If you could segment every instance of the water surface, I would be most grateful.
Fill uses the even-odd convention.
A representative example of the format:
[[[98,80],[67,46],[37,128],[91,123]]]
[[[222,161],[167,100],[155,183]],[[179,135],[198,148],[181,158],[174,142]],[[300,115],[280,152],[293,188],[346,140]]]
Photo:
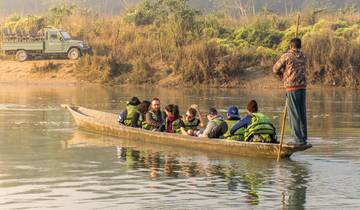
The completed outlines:
[[[211,105],[224,112],[230,104],[237,104],[244,113],[248,99],[256,99],[260,106],[261,111],[268,115],[278,129],[284,104],[284,93],[280,91],[247,91],[235,89],[218,90],[214,89],[172,89],[118,88],[60,86],[55,87],[39,86],[10,86],[2,85],[0,91],[0,209],[163,209],[356,209],[360,209],[360,128],[360,92],[340,89],[308,91],[308,114],[310,143],[314,145],[312,149],[302,153],[297,153],[290,159],[278,163],[271,159],[260,159],[208,153],[186,149],[148,144],[139,144],[130,140],[102,136],[78,130],[69,113],[59,106],[63,103],[72,103],[91,108],[117,113],[125,107],[125,101],[135,94],[142,99],[150,99],[156,96],[162,100],[162,104],[175,103],[180,105],[182,112],[191,104],[197,103],[204,112]],[[286,139],[290,140],[288,129]]]

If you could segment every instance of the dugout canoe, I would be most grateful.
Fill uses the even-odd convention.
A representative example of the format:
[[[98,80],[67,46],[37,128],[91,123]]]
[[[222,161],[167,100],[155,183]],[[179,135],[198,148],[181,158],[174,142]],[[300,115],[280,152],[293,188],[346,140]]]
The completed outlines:
[[[271,158],[276,159],[279,147],[279,144],[232,141],[231,140],[202,138],[186,136],[175,134],[156,132],[146,130],[138,128],[133,128],[120,125],[117,121],[117,116],[116,114],[89,109],[83,107],[72,105],[63,105],[61,106],[69,110],[79,128],[90,132],[133,140],[133,141],[144,142],[155,144],[172,146],[204,151],[243,156]],[[290,157],[293,153],[306,150],[312,147],[311,145],[298,146],[283,144],[280,157],[285,158]]]

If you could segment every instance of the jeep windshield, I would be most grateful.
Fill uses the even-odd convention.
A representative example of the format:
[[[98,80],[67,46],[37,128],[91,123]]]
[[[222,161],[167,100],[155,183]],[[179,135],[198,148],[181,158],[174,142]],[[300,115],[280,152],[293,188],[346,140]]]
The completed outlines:
[[[71,38],[68,32],[61,31],[63,32],[60,32],[64,40],[70,40]]]

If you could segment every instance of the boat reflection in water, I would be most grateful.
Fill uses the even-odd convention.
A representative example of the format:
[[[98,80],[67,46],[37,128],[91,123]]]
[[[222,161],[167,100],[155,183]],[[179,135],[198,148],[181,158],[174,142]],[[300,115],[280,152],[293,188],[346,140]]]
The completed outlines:
[[[65,148],[80,147],[115,147],[114,155],[127,172],[131,171],[139,173],[144,177],[155,182],[163,180],[173,180],[174,178],[183,182],[190,183],[190,186],[198,188],[205,187],[211,191],[223,191],[220,193],[237,195],[232,202],[236,205],[243,203],[250,205],[259,205],[264,199],[269,204],[273,203],[273,207],[277,207],[285,209],[304,209],[306,194],[308,174],[308,169],[303,163],[295,162],[291,160],[285,160],[278,164],[275,160],[239,157],[231,155],[225,155],[206,153],[179,148],[143,143],[133,142],[130,140],[124,140],[87,133],[79,131],[75,131],[73,138],[64,142]],[[183,187],[180,183],[173,187]],[[284,198],[281,197],[284,192]]]

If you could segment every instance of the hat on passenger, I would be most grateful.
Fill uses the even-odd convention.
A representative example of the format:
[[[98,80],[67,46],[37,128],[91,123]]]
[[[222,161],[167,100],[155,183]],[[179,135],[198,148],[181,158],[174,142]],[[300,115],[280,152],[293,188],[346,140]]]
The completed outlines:
[[[239,112],[237,107],[235,106],[230,106],[228,109],[227,113],[229,117],[239,117]]]

